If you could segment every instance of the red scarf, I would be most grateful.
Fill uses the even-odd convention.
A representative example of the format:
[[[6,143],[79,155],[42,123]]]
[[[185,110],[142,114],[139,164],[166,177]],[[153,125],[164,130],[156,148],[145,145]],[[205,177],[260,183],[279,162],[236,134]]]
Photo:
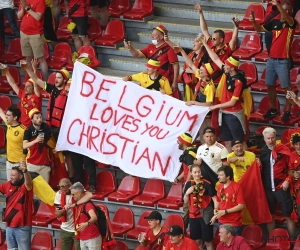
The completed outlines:
[[[63,192],[61,192],[61,206],[63,209],[66,204],[66,194]],[[58,218],[61,222],[66,222],[67,220],[66,213],[65,209],[64,212],[62,216]],[[75,201],[73,197],[72,198],[72,203],[76,202]]]

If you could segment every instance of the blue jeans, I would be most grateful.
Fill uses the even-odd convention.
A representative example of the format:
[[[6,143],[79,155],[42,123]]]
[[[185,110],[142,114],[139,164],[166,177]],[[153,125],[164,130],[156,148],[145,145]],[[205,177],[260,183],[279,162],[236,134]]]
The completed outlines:
[[[275,86],[277,78],[278,77],[280,81],[281,88],[286,88],[290,87],[290,71],[291,63],[290,59],[285,59],[281,60],[275,59],[269,57],[266,66],[266,79],[265,81],[267,86]]]
[[[32,227],[30,226],[26,226],[22,227],[13,228],[9,227],[6,227],[6,236],[8,247],[8,249],[29,250],[31,247],[31,239]]]
[[[4,40],[2,41],[5,41],[5,34],[4,19],[4,15],[5,15],[7,19],[15,37],[16,38],[20,38],[20,31],[16,21],[16,13],[14,9],[10,8],[2,8],[4,9],[0,9],[0,38]]]

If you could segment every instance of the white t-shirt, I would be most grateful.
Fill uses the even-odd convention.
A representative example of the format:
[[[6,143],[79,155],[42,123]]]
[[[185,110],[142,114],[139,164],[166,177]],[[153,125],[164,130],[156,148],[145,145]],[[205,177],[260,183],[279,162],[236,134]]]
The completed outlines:
[[[67,214],[67,221],[62,223],[61,225],[61,229],[70,232],[74,232],[74,221],[72,209],[68,209]],[[55,204],[61,205],[61,191],[58,191],[56,194],[55,200],[54,203]],[[72,204],[72,196],[70,195],[66,195],[66,204]]]
[[[0,0],[0,9],[9,8],[14,8],[14,5],[13,0]]]
[[[216,174],[217,172],[217,171],[222,165],[222,159],[227,159],[228,152],[225,146],[217,142],[213,145],[208,147],[205,143],[198,148],[196,157],[197,159],[201,158]]]

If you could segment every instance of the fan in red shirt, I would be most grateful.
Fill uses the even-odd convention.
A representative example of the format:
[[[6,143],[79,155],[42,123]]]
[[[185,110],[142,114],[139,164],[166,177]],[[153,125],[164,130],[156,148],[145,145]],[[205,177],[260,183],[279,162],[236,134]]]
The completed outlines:
[[[218,203],[215,209],[215,214],[211,221],[214,223],[218,219],[219,224],[230,224],[234,226],[236,231],[237,235],[241,235],[242,225],[242,211],[244,207],[244,200],[243,196],[242,191],[239,184],[233,181],[233,169],[229,166],[223,166],[218,169],[218,178],[220,183],[217,190],[217,199]]]
[[[138,236],[138,240],[141,244],[144,247],[148,246],[149,248],[147,249],[152,250],[162,250],[168,241],[168,237],[169,238],[167,234],[168,230],[162,226],[161,227],[162,215],[157,211],[152,211],[148,216],[143,218],[148,219],[149,226],[150,228],[146,231],[145,235],[141,234]]]
[[[199,248],[195,241],[191,240],[190,238],[184,237],[183,229],[178,225],[172,225],[167,233],[170,237],[170,239],[166,246],[164,250],[199,250]]]

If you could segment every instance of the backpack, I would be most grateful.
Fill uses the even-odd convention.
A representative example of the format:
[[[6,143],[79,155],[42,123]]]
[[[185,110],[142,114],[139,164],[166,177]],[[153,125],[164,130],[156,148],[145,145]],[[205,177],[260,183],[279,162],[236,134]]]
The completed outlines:
[[[100,232],[102,237],[105,237],[107,232],[107,222],[105,214],[101,209],[100,207],[94,205],[94,203],[90,202],[89,203],[93,204],[94,208],[96,212],[97,218],[98,221],[95,224],[98,228]],[[82,213],[83,212],[89,219],[90,217],[90,216],[86,211],[86,206],[87,202],[86,204],[85,202]]]

